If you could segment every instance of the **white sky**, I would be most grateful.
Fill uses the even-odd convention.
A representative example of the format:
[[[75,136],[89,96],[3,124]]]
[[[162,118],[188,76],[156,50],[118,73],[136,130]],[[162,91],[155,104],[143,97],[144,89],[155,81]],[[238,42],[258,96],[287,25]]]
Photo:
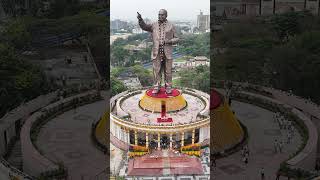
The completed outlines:
[[[168,12],[168,20],[187,20],[196,21],[197,16],[200,12],[200,10],[205,14],[210,14],[210,0],[110,0],[110,14],[111,20],[117,19],[128,20],[137,20],[136,16],[138,11],[142,16],[142,18],[148,18],[154,20],[158,19],[158,11],[161,9],[166,9]]]

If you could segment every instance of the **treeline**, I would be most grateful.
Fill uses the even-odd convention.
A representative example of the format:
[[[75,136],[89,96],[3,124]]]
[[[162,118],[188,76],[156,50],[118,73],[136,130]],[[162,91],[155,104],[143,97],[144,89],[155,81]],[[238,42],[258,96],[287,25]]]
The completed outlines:
[[[151,60],[151,48],[153,47],[147,47],[146,49],[142,49],[137,51],[129,51],[128,49],[124,48],[129,45],[137,46],[144,41],[144,43],[150,42],[149,36],[148,32],[143,34],[139,34],[130,36],[126,39],[118,38],[120,39],[115,40],[111,46],[110,51],[111,49],[111,65],[114,66],[123,66],[127,67],[134,66],[136,63],[138,61],[142,63],[150,62]]]
[[[151,72],[146,69],[140,65],[133,65],[135,66],[127,67],[119,67],[113,68],[110,74],[111,78],[111,86],[112,96],[127,90],[127,89],[123,83],[116,78],[123,77],[133,76],[138,78],[142,86],[144,87],[153,85],[153,78]]]
[[[214,48],[227,48],[226,52],[222,54],[217,54],[213,55],[214,60],[211,71],[212,79],[218,79],[238,81],[245,81],[266,86],[270,86],[284,90],[291,90],[296,94],[307,98],[311,98],[319,103],[320,99],[318,95],[320,88],[320,18],[313,16],[307,12],[290,12],[273,16],[239,20],[239,22],[225,25],[223,31],[215,33],[212,40]]]
[[[210,56],[210,33],[204,33],[202,34],[191,34],[181,35],[180,39],[181,39],[177,48],[177,52],[183,54],[191,56],[205,56],[209,58]]]
[[[48,82],[47,78],[41,68],[22,59],[23,58],[20,54],[24,51],[32,48],[32,43],[34,39],[39,39],[44,36],[49,36],[67,33],[74,33],[87,34],[88,40],[94,54],[93,55],[99,58],[103,58],[107,61],[107,55],[108,45],[107,41],[108,19],[104,16],[98,15],[94,12],[82,12],[73,16],[69,16],[57,19],[39,18],[28,16],[22,16],[14,18],[3,24],[0,33],[0,114],[0,118],[7,111],[19,105],[21,102],[29,100],[41,94],[44,94],[58,87],[52,82]]]
[[[54,88],[54,84],[49,84],[43,72],[40,68],[22,60],[18,56],[15,49],[5,44],[0,42],[0,118],[9,110],[17,106],[24,101],[27,101],[36,97],[41,94],[47,93]]]
[[[207,93],[210,93],[210,68],[207,66],[198,66],[193,69],[186,69],[178,72],[178,73],[180,77],[178,81],[177,80],[177,85],[181,87],[187,87],[200,90]]]

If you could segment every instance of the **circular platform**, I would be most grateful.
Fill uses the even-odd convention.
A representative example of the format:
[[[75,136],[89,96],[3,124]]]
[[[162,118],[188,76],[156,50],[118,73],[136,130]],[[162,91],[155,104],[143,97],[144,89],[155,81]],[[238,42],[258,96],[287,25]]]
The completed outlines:
[[[173,89],[171,94],[166,94],[165,89],[166,88],[161,88],[158,94],[152,94],[152,89],[147,90],[140,100],[139,105],[143,110],[145,110],[153,112],[161,112],[162,105],[163,106],[164,106],[166,110],[166,112],[171,112],[178,111],[186,107],[187,103],[185,99],[182,95],[180,91],[176,89]]]

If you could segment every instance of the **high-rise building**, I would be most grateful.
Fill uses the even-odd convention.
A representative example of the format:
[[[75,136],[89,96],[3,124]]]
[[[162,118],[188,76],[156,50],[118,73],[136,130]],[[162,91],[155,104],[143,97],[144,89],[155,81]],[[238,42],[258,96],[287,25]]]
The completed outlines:
[[[197,15],[197,26],[199,30],[199,31],[204,32],[209,29],[210,29],[210,15],[204,15],[202,11],[201,10],[199,15]]]
[[[116,19],[116,20],[111,21],[111,29],[115,30],[126,29],[127,29],[128,25],[128,22],[119,20],[120,19]]]

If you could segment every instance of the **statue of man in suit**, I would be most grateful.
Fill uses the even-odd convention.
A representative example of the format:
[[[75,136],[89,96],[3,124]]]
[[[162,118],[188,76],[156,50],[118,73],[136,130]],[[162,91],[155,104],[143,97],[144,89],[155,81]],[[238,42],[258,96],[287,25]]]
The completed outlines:
[[[173,60],[172,55],[173,49],[173,45],[177,43],[179,40],[176,35],[175,28],[172,23],[167,21],[167,11],[164,9],[160,9],[158,17],[158,21],[151,24],[146,24],[138,12],[137,19],[138,17],[140,27],[144,30],[152,33],[153,45],[151,56],[153,63],[154,88],[152,93],[156,95],[159,91],[161,86],[162,74],[164,74],[164,78],[166,93],[169,94],[172,92],[172,64]]]

